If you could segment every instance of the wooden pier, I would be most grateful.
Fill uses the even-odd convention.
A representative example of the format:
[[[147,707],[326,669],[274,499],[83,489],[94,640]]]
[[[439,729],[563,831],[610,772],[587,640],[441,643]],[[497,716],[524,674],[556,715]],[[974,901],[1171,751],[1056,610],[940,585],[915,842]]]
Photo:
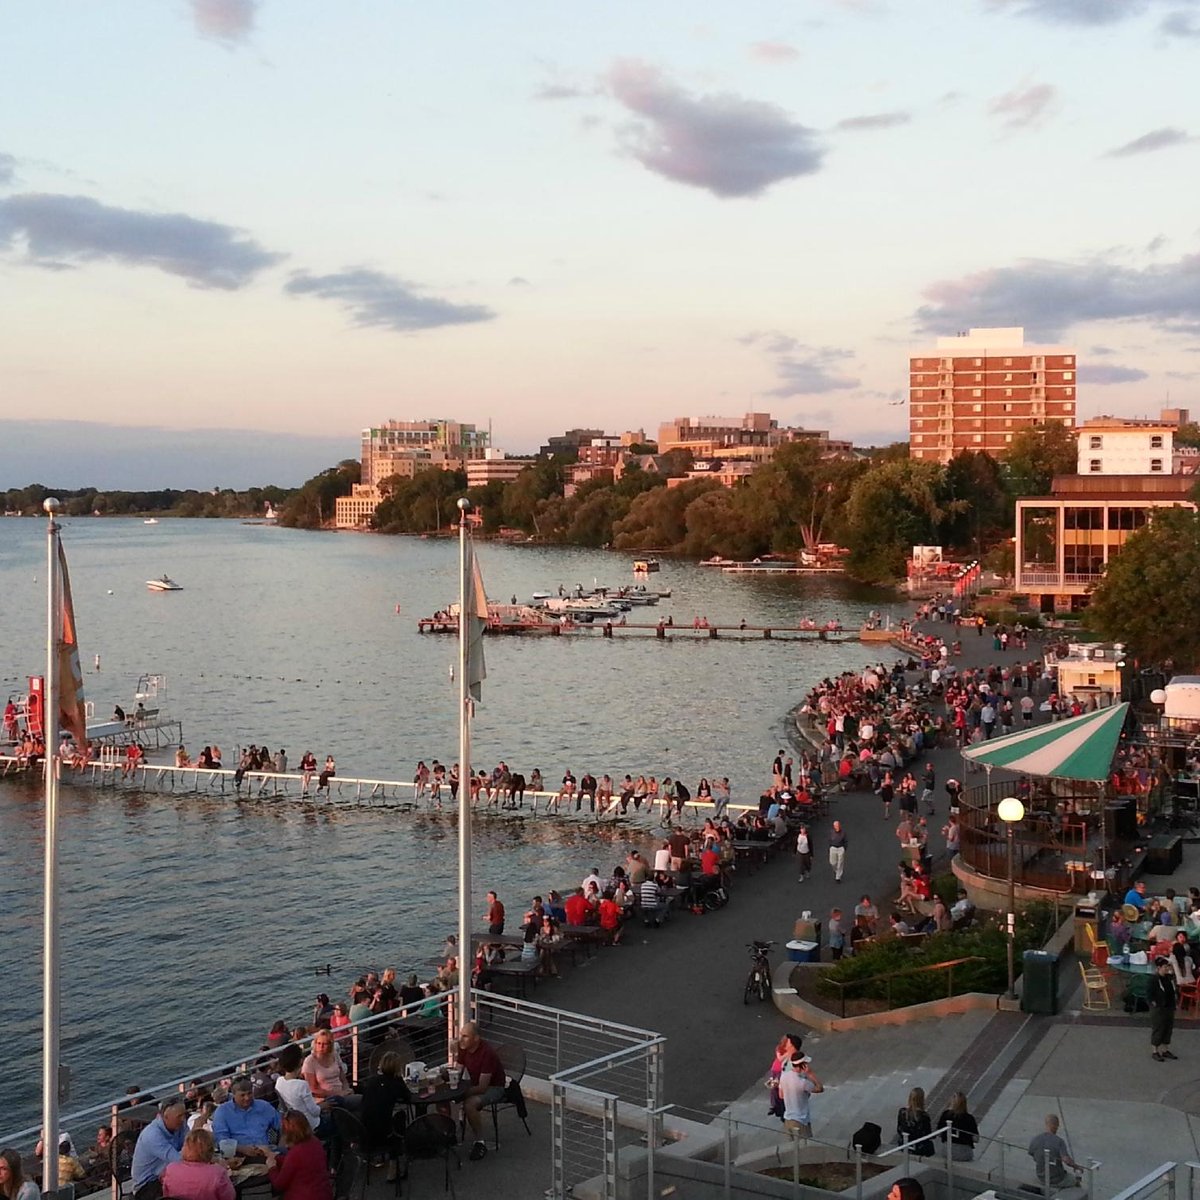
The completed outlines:
[[[79,770],[63,766],[61,778],[66,785],[86,786],[122,794],[156,793],[166,795],[222,798],[237,802],[306,805],[319,809],[374,808],[431,815],[454,815],[458,807],[448,785],[442,785],[440,802],[432,799],[428,789],[418,798],[414,782],[343,776],[332,777],[327,788],[318,787],[318,773],[313,773],[306,783],[303,773],[246,771],[239,783],[235,770],[144,763],[127,770],[122,759],[94,761]],[[645,806],[622,813],[616,800],[605,812],[592,811],[586,800],[577,812],[573,798],[556,804],[557,792],[526,790],[520,807],[507,807],[504,798],[477,799],[472,812],[507,819],[557,818],[564,821],[628,825],[648,829],[660,829],[663,810],[661,799],[651,809]],[[32,767],[11,755],[0,755],[0,779],[40,779],[44,773],[44,761]],[[699,824],[716,810],[711,802],[692,799],[685,803],[682,823]],[[758,804],[729,803],[730,814],[758,810]]]
[[[545,620],[520,622],[488,622],[483,631],[490,636],[518,635],[569,636],[588,635],[605,638],[643,637],[663,641],[686,640],[718,640],[749,641],[768,640],[791,641],[849,642],[861,640],[859,630],[804,628],[796,626],[712,625],[598,621],[586,622]],[[420,633],[458,634],[457,619],[430,617],[417,622]]]

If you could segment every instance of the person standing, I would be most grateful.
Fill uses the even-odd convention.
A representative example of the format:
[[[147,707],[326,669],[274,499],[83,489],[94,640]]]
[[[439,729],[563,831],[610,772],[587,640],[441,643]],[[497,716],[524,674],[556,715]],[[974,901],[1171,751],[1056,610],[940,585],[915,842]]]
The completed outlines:
[[[831,911],[827,930],[831,959],[836,962],[843,958],[846,944],[846,932],[844,927],[842,909],[834,907]]]
[[[796,850],[799,859],[800,869],[799,882],[803,882],[812,871],[812,847],[811,836],[806,825],[801,825],[797,835]]]
[[[1059,1120],[1056,1114],[1048,1114],[1045,1119],[1045,1131],[1035,1136],[1029,1144],[1028,1153],[1033,1158],[1038,1179],[1044,1183],[1048,1181],[1052,1186],[1059,1186],[1067,1181],[1065,1166],[1079,1171],[1083,1168],[1071,1157],[1066,1141],[1058,1134]]]
[[[488,908],[487,912],[488,932],[493,935],[502,935],[504,931],[505,917],[505,910],[495,891],[488,891],[487,896]]]
[[[808,1138],[812,1136],[810,1105],[810,1096],[824,1091],[823,1085],[811,1071],[811,1059],[802,1053],[794,1053],[784,1068],[780,1079],[779,1088],[784,1110],[784,1127],[793,1137]]]
[[[840,822],[835,820],[830,831],[829,844],[829,861],[834,872],[835,882],[841,882],[843,878],[847,838]]]
[[[1177,1056],[1170,1049],[1176,1009],[1178,1004],[1178,989],[1171,957],[1167,955],[1158,959],[1154,974],[1148,982],[1147,991],[1147,1000],[1151,1010],[1151,1038],[1152,1056],[1155,1061],[1176,1060]]]

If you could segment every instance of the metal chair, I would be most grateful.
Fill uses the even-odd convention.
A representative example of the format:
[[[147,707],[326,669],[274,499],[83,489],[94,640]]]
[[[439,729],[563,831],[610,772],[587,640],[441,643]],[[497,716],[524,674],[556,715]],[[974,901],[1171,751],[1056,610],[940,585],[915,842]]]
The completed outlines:
[[[427,1113],[409,1124],[404,1135],[404,1154],[410,1165],[413,1161],[442,1159],[444,1166],[444,1190],[448,1190],[453,1199],[454,1191],[450,1170],[450,1157],[453,1152],[457,1168],[462,1169],[457,1150],[458,1139],[454,1121],[441,1113]]]
[[[1107,981],[1101,971],[1093,967],[1086,967],[1080,962],[1079,967],[1085,989],[1083,1008],[1090,1010],[1108,1010],[1111,1006]]]
[[[360,1196],[364,1196],[370,1179],[371,1161],[366,1131],[360,1119],[346,1108],[334,1105],[331,1110],[337,1146],[338,1160],[337,1171],[341,1172],[344,1161],[348,1158],[357,1159],[359,1163],[355,1174],[361,1176],[359,1187]]]
[[[528,1135],[532,1136],[532,1130],[527,1121],[528,1110],[520,1085],[526,1071],[526,1053],[521,1046],[501,1042],[495,1048],[505,1072],[507,1082],[503,1098],[489,1105],[492,1117],[495,1149],[499,1151],[498,1120],[498,1111],[502,1108],[513,1108],[521,1120]]]
[[[353,1200],[355,1188],[359,1183],[360,1177],[364,1179],[359,1192],[365,1189],[365,1161],[356,1151],[347,1150],[340,1155],[333,1181],[333,1200]]]

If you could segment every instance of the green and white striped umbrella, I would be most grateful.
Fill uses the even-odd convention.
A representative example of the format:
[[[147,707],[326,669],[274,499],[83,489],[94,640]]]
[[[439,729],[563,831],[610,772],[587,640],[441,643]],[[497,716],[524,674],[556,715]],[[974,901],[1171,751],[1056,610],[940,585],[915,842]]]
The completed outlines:
[[[998,767],[1026,774],[1078,780],[1103,781],[1108,777],[1129,706],[1122,703],[1117,705],[980,743],[963,749],[963,757],[989,767]]]

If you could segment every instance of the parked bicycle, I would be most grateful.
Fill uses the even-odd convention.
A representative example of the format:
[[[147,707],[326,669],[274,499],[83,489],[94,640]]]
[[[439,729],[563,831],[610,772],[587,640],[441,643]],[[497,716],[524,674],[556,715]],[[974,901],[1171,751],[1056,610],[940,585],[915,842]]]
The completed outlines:
[[[744,993],[744,1004],[748,1004],[754,995],[763,1001],[771,1000],[772,987],[771,972],[768,954],[775,942],[756,940],[746,946],[753,958],[753,965],[746,982]]]

